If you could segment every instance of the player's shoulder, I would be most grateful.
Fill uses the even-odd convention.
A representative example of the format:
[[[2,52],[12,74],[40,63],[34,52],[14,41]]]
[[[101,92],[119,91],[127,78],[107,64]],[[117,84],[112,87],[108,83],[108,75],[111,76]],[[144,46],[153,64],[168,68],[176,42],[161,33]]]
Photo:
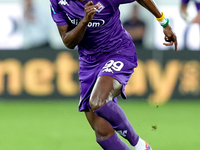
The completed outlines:
[[[50,0],[50,3],[56,5],[54,4],[58,4],[58,1],[57,3],[58,0]]]
[[[53,3],[57,3],[57,0],[50,0],[51,4],[53,1]]]

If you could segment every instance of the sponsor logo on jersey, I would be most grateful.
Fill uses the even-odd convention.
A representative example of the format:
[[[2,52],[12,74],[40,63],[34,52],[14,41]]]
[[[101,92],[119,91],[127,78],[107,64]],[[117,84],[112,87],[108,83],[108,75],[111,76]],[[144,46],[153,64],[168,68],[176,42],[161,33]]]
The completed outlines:
[[[60,0],[58,4],[63,5],[68,5],[69,6],[68,2],[65,0]]]
[[[102,11],[105,7],[99,2],[95,5],[98,7],[97,10],[98,13]]]
[[[104,25],[105,21],[102,19],[95,19],[91,20],[88,24],[88,27],[98,27]],[[81,21],[78,19],[74,19],[70,18],[68,14],[66,14],[66,15],[72,24],[77,25],[79,25],[77,24]]]
[[[105,21],[102,19],[95,19],[91,20],[88,24],[88,27],[98,27],[104,25]]]

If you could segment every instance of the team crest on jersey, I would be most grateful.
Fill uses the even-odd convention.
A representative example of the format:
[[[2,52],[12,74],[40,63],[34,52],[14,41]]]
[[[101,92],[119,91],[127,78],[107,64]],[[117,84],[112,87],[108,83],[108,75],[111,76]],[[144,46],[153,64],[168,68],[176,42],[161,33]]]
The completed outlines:
[[[95,5],[98,7],[97,10],[98,13],[102,11],[105,7],[99,2]]]

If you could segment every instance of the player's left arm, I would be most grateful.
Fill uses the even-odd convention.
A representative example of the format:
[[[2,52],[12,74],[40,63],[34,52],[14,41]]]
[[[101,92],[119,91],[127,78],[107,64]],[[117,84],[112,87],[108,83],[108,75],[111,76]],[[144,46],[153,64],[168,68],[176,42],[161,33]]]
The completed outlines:
[[[176,51],[177,51],[177,47],[178,43],[177,42],[177,38],[170,25],[169,24],[169,20],[167,20],[162,12],[160,12],[156,4],[153,0],[136,0],[139,4],[151,12],[157,19],[163,27],[163,32],[165,35],[165,39],[166,43],[162,43],[165,44],[163,45],[170,46],[174,44],[175,50]]]

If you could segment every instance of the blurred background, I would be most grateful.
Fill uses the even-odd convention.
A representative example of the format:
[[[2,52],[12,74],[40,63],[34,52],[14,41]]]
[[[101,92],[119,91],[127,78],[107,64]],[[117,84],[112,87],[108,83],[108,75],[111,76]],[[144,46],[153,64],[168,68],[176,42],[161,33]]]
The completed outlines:
[[[25,49],[29,49],[34,47],[43,46],[47,45],[54,49],[60,49],[65,48],[60,39],[58,35],[57,29],[55,23],[51,20],[49,5],[49,1],[31,0],[0,0],[0,10],[1,14],[0,17],[1,21],[0,30],[0,49],[19,49],[17,50]],[[135,27],[144,26],[144,34],[139,34],[137,38],[143,38],[142,44],[145,48],[150,49],[168,50],[171,47],[165,47],[162,45],[163,39],[163,34],[161,31],[162,29],[154,17],[145,9],[140,6],[132,6],[137,3],[121,5],[121,17],[122,23],[132,20],[136,19],[141,22],[133,26]],[[180,11],[180,0],[169,0],[167,1],[161,0],[156,2],[159,7],[166,15],[170,19],[170,23],[177,35],[179,44],[179,50],[186,48],[190,50],[199,50],[199,26],[196,24],[189,25],[181,18]],[[193,17],[198,13],[193,2],[190,2],[188,8],[188,12],[189,16]]]
[[[95,143],[95,138],[94,134],[86,120],[83,113],[78,113],[79,89],[78,74],[79,66],[77,49],[73,50],[67,49],[62,42],[56,26],[51,17],[49,1],[31,0],[0,0],[0,112],[0,149],[5,150],[74,150],[82,149],[93,150],[98,150],[102,149]],[[145,9],[135,3],[120,5],[122,24],[132,37],[137,49],[138,59],[139,64],[126,87],[126,92],[129,99],[125,101],[119,98],[119,104],[124,110],[139,135],[150,143],[155,150],[183,149],[181,150],[194,149],[200,147],[200,75],[200,27],[198,23],[189,24],[181,18],[180,11],[181,0],[155,0],[160,9],[170,19],[170,23],[177,36],[178,42],[178,51],[174,53],[174,47],[167,47],[163,46],[164,38],[162,28],[153,16]],[[188,5],[188,15],[194,17],[198,14],[193,0]]]

